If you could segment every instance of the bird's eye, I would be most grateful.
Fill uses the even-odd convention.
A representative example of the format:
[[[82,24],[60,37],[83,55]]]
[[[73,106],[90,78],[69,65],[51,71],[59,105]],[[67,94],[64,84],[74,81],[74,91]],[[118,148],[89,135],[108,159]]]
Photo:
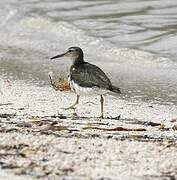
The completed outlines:
[[[68,52],[72,52],[72,50],[68,50]]]

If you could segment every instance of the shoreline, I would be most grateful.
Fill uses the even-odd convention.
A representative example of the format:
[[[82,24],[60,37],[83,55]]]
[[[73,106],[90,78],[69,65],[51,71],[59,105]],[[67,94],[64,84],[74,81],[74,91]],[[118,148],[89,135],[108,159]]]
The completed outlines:
[[[100,112],[99,99],[95,97],[85,97],[81,98],[81,102],[75,113],[61,109],[73,103],[76,97],[72,92],[57,92],[49,86],[41,87],[16,81],[8,83],[1,79],[0,126],[0,156],[0,160],[1,172],[0,179],[24,179],[48,178],[67,179],[137,179],[159,179],[173,177],[177,178],[176,168],[177,160],[174,159],[176,153],[177,143],[176,127],[177,125],[177,107],[174,105],[164,105],[154,104],[133,100],[128,101],[123,99],[112,96],[105,97],[105,119],[101,120],[97,118]]]

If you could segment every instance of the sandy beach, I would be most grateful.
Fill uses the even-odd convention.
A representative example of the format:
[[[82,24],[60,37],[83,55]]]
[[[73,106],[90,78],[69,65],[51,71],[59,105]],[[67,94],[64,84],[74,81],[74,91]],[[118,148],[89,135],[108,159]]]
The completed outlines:
[[[177,1],[166,1],[158,0],[152,1],[140,0],[121,0],[117,1],[109,0],[78,0],[67,1],[63,0],[32,0],[8,0],[0,2],[0,141],[0,180],[32,180],[37,179],[64,180],[177,180],[177,50]],[[84,60],[101,68],[106,74],[113,84],[121,89],[122,95],[106,95],[104,106],[104,119],[100,119],[100,97],[81,97],[80,102],[75,111],[63,109],[73,104],[76,99],[76,95],[69,91],[56,91],[50,84],[48,74],[52,71],[54,80],[61,78],[67,79],[72,62],[65,57],[51,62],[51,57],[66,52],[68,47],[79,46],[84,51]]]
[[[105,118],[101,120],[97,118],[100,112],[99,101],[99,97],[83,97],[75,112],[62,109],[68,106],[77,98],[72,92],[59,92],[54,90],[50,85],[46,86],[38,86],[34,84],[21,81],[9,81],[1,78],[0,123],[0,167],[0,179],[65,179],[69,180],[74,179],[136,179],[168,179],[172,180],[177,178],[177,161],[176,157],[177,143],[177,107],[171,104],[163,105],[143,102],[132,99],[128,100],[122,97],[108,96],[105,97]]]

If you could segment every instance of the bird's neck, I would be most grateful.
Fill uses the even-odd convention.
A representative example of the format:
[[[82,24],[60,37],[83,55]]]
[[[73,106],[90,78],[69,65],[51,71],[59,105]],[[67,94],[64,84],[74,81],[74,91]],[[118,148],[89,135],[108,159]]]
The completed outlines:
[[[73,60],[73,65],[79,65],[84,63],[84,61],[83,56],[79,56]]]

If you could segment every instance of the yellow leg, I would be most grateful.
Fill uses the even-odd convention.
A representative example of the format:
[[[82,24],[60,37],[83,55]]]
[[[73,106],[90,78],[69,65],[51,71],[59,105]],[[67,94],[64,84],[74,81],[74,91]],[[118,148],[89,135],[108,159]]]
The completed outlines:
[[[103,107],[104,99],[102,94],[100,99],[101,107],[101,113],[100,118],[103,118]]]
[[[71,109],[75,110],[76,108],[75,107],[78,103],[79,105],[79,97],[81,96],[77,95],[77,98],[75,103],[67,108],[64,109],[68,110]]]

